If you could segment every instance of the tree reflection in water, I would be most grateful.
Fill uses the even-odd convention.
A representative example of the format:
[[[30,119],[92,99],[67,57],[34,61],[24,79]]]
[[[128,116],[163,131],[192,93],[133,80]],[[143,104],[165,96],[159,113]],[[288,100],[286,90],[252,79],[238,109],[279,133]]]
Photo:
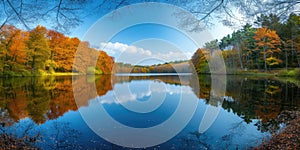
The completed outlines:
[[[40,124],[44,124],[47,120],[55,120],[59,117],[70,111],[76,111],[79,107],[88,106],[89,100],[99,96],[105,95],[108,91],[112,90],[116,83],[130,82],[134,80],[159,80],[167,84],[184,85],[189,86],[194,90],[194,82],[190,82],[190,76],[184,76],[180,78],[176,75],[172,76],[132,76],[128,77],[120,76],[103,75],[92,78],[88,76],[76,76],[72,82],[72,77],[54,77],[48,76],[44,77],[18,78],[0,79],[0,122],[2,126],[2,135],[7,134],[6,128],[10,127],[24,119],[29,118],[33,121],[35,126]],[[227,86],[224,100],[221,107],[228,112],[232,112],[244,120],[240,125],[233,129],[227,129],[234,131],[242,130],[243,124],[254,123],[259,131],[264,132],[276,133],[283,125],[288,120],[280,118],[286,111],[294,111],[300,108],[300,96],[299,81],[292,81],[284,79],[265,77],[227,76]],[[217,106],[220,98],[215,98],[216,101],[210,101],[213,92],[211,88],[211,78],[208,74],[199,76],[200,91],[194,91],[200,100],[204,100],[208,105]],[[206,139],[205,135],[190,131],[190,134],[195,137],[195,141],[204,147],[210,146],[203,143]],[[60,131],[52,135],[58,139],[53,139],[53,143],[62,139],[66,133]],[[228,135],[223,135],[222,140],[228,142],[233,138]],[[68,123],[57,123],[52,124],[60,128],[58,124],[67,128]],[[80,85],[80,89],[75,90],[79,92],[73,93],[73,85]],[[81,99],[75,102],[74,98],[74,94],[80,95]],[[96,93],[90,92],[92,88],[96,88]],[[78,134],[72,129],[68,129],[71,133]],[[192,142],[188,140],[184,140],[187,144]]]
[[[112,90],[112,86],[110,82],[110,76],[99,76],[92,80],[93,82],[89,82],[90,78],[86,76],[78,76],[74,82],[74,84],[84,85],[86,87],[82,87],[80,93],[75,93],[85,95],[84,99],[79,102],[77,106],[74,100],[74,96],[71,77],[57,77],[45,76],[47,77],[18,78],[4,79],[0,80],[0,110],[3,115],[0,118],[0,122],[6,126],[11,125],[16,122],[27,117],[31,118],[35,123],[39,124],[43,124],[47,120],[52,120],[57,118],[70,110],[75,111],[82,106],[87,106],[89,100],[98,96],[104,95],[110,90]],[[93,88],[94,83],[95,82],[97,89],[97,93],[88,94],[91,88]]]

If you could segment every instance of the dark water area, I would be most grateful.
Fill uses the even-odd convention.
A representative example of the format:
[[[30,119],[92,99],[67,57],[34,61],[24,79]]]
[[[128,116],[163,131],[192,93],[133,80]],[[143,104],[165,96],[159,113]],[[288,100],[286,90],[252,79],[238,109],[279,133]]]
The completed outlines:
[[[280,132],[285,126],[287,119],[281,118],[286,112],[300,110],[300,82],[294,79],[270,77],[226,76],[226,90],[223,96],[218,96],[212,87],[212,77],[205,75],[197,76],[199,87],[194,86],[195,82],[190,74],[180,76],[176,75],[134,76],[112,76],[108,75],[98,76],[75,76],[53,77],[49,76],[32,78],[0,78],[0,135],[5,134],[22,140],[26,143],[41,149],[128,149],[111,143],[110,137],[100,136],[105,134],[94,132],[95,127],[101,128],[110,135],[118,135],[129,127],[137,129],[154,127],[161,124],[166,123],[170,129],[177,128],[178,124],[184,124],[183,128],[173,133],[164,129],[158,132],[163,135],[174,135],[158,145],[147,148],[169,149],[250,149],[260,144],[262,140],[270,138],[272,134]],[[207,109],[218,110],[215,119],[203,133],[202,123]],[[125,126],[124,128],[107,128],[108,121],[104,116],[109,115],[112,119]],[[159,138],[154,132],[152,137],[144,137],[141,142],[145,142]],[[177,113],[180,105],[184,105],[182,113]],[[177,114],[177,118],[173,123],[169,120]],[[101,113],[99,108],[105,110],[105,115]],[[188,108],[194,109],[193,113]]]

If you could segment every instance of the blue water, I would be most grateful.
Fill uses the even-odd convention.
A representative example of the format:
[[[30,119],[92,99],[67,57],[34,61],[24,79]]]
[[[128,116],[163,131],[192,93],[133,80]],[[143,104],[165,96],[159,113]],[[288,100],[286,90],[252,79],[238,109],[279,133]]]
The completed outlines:
[[[112,90],[110,90],[104,95],[91,98],[85,106],[81,106],[77,111],[70,110],[57,118],[53,120],[48,119],[43,124],[38,124],[28,117],[22,119],[18,122],[6,128],[7,132],[15,134],[21,137],[24,134],[34,135],[40,134],[41,139],[33,145],[43,149],[128,149],[122,146],[111,144],[108,140],[104,140],[108,137],[101,137],[89,127],[99,127],[101,129],[110,130],[110,134],[118,136],[120,129],[114,129],[114,125],[109,129],[104,125],[108,123],[104,118],[103,115],[108,115],[118,123],[127,127],[138,128],[150,128],[168,122],[177,109],[179,109],[179,105],[186,104],[186,106],[193,106],[196,104],[191,120],[188,121],[186,126],[167,141],[147,148],[152,149],[156,148],[161,149],[242,149],[252,148],[260,144],[261,140],[269,136],[270,132],[261,132],[255,124],[259,119],[253,119],[248,123],[239,115],[231,110],[222,108],[222,105],[213,106],[207,103],[207,100],[197,97],[190,86],[166,83],[160,80],[149,80],[145,79],[141,80],[137,80],[115,83]],[[208,107],[218,108],[220,110],[211,126],[204,133],[199,133],[199,127],[205,112]],[[167,128],[170,130],[164,130],[160,131],[161,135],[167,135],[174,130],[171,130],[184,123],[182,118],[189,117],[183,112],[189,112],[189,110],[185,107],[177,117],[181,120],[176,120]],[[142,139],[161,138],[152,136]],[[143,107],[135,108],[136,104]],[[99,111],[103,107],[105,112]],[[92,119],[92,122],[85,122]],[[129,133],[128,138],[132,138]],[[158,102],[149,102],[151,101],[160,101]],[[139,141],[146,143],[148,141]],[[144,110],[147,112],[139,112]]]
[[[180,75],[178,76],[183,76],[187,75],[188,76],[192,75],[192,73],[116,73],[115,76],[176,76]]]

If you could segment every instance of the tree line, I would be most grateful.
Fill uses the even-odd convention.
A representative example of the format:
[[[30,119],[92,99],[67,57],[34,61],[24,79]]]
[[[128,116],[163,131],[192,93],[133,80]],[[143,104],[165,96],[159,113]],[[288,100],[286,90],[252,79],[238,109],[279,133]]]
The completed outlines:
[[[39,25],[35,28],[29,31],[24,31],[11,25],[4,25],[0,31],[0,76],[15,76],[19,75],[23,76],[34,75],[39,75],[47,73],[50,74],[56,72],[69,72],[88,73],[107,74],[111,73],[114,62],[113,58],[107,55],[106,52],[91,48],[88,42],[83,42],[76,38],[72,38],[53,30],[49,30],[44,27]],[[96,66],[89,61],[95,56],[98,56]],[[83,61],[73,66],[73,62],[76,57]],[[78,48],[84,49],[79,53],[75,54]]]
[[[147,66],[141,65],[136,65],[121,63],[119,62],[115,64],[113,71],[115,73],[190,73],[191,71],[190,65],[188,61],[189,60],[181,60],[179,61],[167,62],[163,64],[155,64]]]
[[[9,25],[4,25],[0,31],[0,76],[23,76],[49,74],[57,72],[76,72],[84,74],[92,74],[129,73],[155,73],[166,72],[170,73],[181,72],[190,72],[189,62],[171,62],[163,64],[147,66],[134,66],[129,64],[115,63],[113,58],[109,56],[103,51],[91,47],[88,42],[81,41],[77,38],[72,38],[53,30],[49,30],[44,27],[39,25],[35,28],[29,31],[24,31],[13,26]],[[220,49],[225,62],[226,68],[228,73],[235,72],[238,70],[251,70],[266,71],[283,68],[287,69],[300,67],[300,16],[292,13],[285,21],[282,21],[279,16],[273,14],[267,15],[260,15],[253,24],[246,24],[240,29],[224,37],[220,40],[214,40],[205,44],[204,48],[198,49],[190,59],[198,73],[209,73],[209,69],[208,60],[215,50]],[[73,65],[75,58],[77,62]]]
[[[250,70],[269,71],[275,69],[285,68],[286,70],[300,67],[300,19],[300,15],[291,13],[285,21],[282,21],[279,16],[272,14],[259,16],[252,25],[248,23],[242,27],[242,29],[235,31],[231,34],[229,34],[220,40],[214,40],[205,44],[204,48],[198,49],[193,55],[191,60],[197,70],[198,73],[206,73],[210,71],[207,63],[210,56],[215,50],[222,49],[222,55],[224,59],[227,71],[240,70]]]

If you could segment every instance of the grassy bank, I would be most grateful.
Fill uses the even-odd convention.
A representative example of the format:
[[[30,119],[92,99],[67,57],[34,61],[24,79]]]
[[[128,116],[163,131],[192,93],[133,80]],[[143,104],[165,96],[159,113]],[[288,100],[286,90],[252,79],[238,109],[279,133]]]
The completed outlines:
[[[275,69],[266,71],[256,70],[240,70],[236,71],[233,73],[229,73],[227,74],[240,75],[245,75],[262,76],[271,76],[288,77],[300,77],[300,68],[295,68],[293,69],[287,69],[289,70],[283,69]]]
[[[278,74],[278,76],[287,77],[300,77],[300,68],[294,68],[296,69],[288,70],[281,70]]]
[[[0,77],[32,77],[47,76],[69,76],[80,75],[84,75],[80,73],[66,72],[57,72],[51,73],[43,72],[41,73],[37,73],[33,74],[29,73],[6,73],[4,74],[0,73]]]
[[[69,72],[57,72],[53,73],[47,73],[42,76],[71,76],[78,75],[82,75],[84,74]]]
[[[293,69],[288,69],[290,70],[282,69],[275,69],[267,71],[257,70],[237,70],[233,72],[231,71],[226,73],[229,75],[238,75],[257,76],[270,76],[287,77],[300,78],[300,68],[295,68]],[[5,74],[1,73],[0,72],[0,77],[21,77],[40,76],[68,76],[81,75],[85,75],[84,73],[66,72],[50,72],[40,71],[36,73],[33,74],[27,71],[23,71],[25,72],[6,72]],[[92,74],[99,75],[103,74],[102,70],[101,72],[93,70],[94,71],[89,71],[88,74]],[[210,75],[210,73],[198,73],[201,74]],[[160,72],[163,73],[165,72]]]
[[[27,71],[22,71],[24,72],[10,72],[0,73],[0,77],[32,77],[49,76],[68,76],[85,75],[90,74],[101,75],[104,73],[102,72],[97,71],[91,72],[86,73],[88,74],[83,73],[69,72],[53,72],[39,71],[35,73],[31,73]]]

